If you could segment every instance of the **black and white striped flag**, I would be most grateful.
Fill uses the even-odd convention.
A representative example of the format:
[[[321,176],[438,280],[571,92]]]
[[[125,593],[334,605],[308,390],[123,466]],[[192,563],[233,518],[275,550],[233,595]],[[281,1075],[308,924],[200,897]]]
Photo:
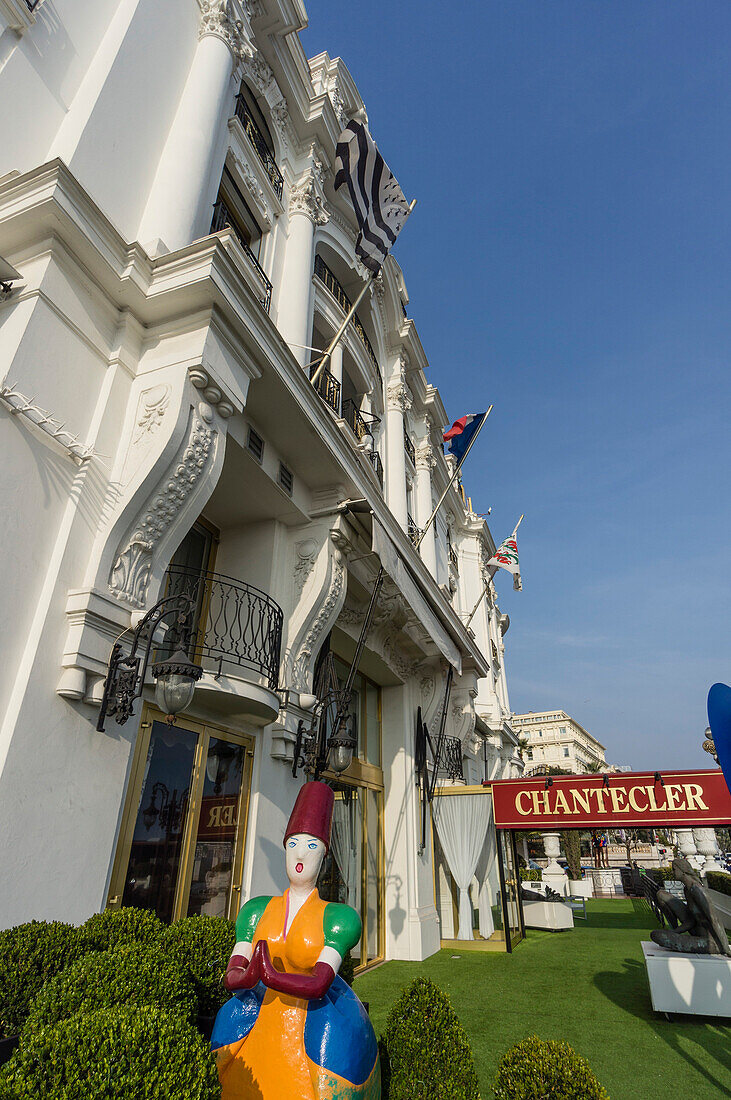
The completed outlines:
[[[398,183],[385,163],[365,125],[352,120],[340,135],[336,149],[336,175],[334,184],[336,191],[342,184],[347,184],[360,230],[356,243],[356,253],[366,267],[377,274],[410,212],[409,205]]]

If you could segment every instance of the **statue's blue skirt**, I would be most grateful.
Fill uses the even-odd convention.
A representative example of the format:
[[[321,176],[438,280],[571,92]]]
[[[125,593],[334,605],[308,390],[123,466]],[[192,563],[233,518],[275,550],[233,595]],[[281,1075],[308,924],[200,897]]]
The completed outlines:
[[[307,1003],[304,1036],[305,1053],[310,1062],[354,1086],[353,1096],[380,1096],[377,1040],[371,1022],[361,1002],[349,986],[337,975],[324,997]],[[238,991],[218,1012],[212,1034],[211,1046],[214,1051],[238,1042],[247,1036],[256,1023],[262,1002],[268,990],[260,981],[254,989]],[[371,1085],[377,1086],[378,1091],[371,1091]]]

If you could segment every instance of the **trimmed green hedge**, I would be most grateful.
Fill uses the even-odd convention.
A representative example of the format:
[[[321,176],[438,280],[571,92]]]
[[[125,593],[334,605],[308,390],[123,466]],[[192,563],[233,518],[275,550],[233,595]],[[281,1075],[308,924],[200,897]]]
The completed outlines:
[[[352,989],[354,978],[355,963],[349,950],[344,957],[339,971],[339,975]]]
[[[95,914],[79,927],[78,934],[86,952],[94,950],[104,951],[121,944],[136,943],[151,943],[160,939],[164,934],[166,927],[152,911],[131,907],[126,907],[116,910],[108,910]]]
[[[586,1062],[565,1042],[545,1041],[536,1036],[531,1036],[511,1048],[503,1057],[500,1063],[494,1086],[494,1093],[497,1100],[583,1100],[609,1100],[608,1094],[598,1081]]]
[[[133,1008],[116,1006],[85,1015],[77,1015],[31,1035],[0,1072],[0,1100],[117,1100],[121,1097],[149,1100],[220,1100],[221,1091],[213,1058],[206,1042],[196,1030],[179,1016],[163,1012],[156,1006]]]
[[[140,944],[126,944],[108,951],[88,954],[46,983],[31,1006],[23,1031],[23,1043],[28,1034],[58,1023],[78,1013],[87,1014],[101,1008],[122,1005],[133,1007],[151,1004],[175,1014],[190,1022],[195,1022],[197,1003],[192,982],[188,974],[175,959],[165,955],[156,945]]]
[[[382,1097],[396,1100],[479,1100],[478,1081],[471,1050],[464,1030],[445,993],[426,978],[417,978],[402,993],[391,1009],[381,1045],[383,1077],[386,1082]]]
[[[709,871],[706,875],[706,883],[709,888],[727,895],[731,895],[731,874],[721,872]]]
[[[162,948],[178,965],[189,973],[198,1001],[198,1011],[205,1016],[213,1015],[230,999],[230,993],[223,987],[222,980],[236,940],[234,923],[221,918],[202,915],[196,915],[177,922],[166,928],[160,942]]]
[[[34,1000],[47,980],[54,977],[79,958],[85,949],[79,940],[77,928],[61,922],[34,921],[0,932],[0,1038],[16,1034],[21,1030]]]

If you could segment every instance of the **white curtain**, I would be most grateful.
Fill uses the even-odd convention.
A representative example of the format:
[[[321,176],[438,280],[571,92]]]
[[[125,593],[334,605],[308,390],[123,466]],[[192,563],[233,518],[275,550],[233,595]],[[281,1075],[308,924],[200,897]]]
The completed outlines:
[[[356,903],[359,870],[358,848],[355,831],[356,797],[347,802],[343,799],[336,798],[333,811],[331,842],[334,857],[347,888],[347,904],[352,905]]]
[[[491,818],[491,799],[487,792],[467,795],[438,795],[433,802],[433,817],[439,839],[451,873],[460,891],[458,939],[472,940],[472,908],[469,895],[469,888],[485,843],[485,837]]]
[[[483,847],[477,865],[475,873],[478,885],[479,932],[482,937],[488,938],[494,933],[494,923],[491,905],[492,901],[492,893],[490,879],[495,866],[497,854],[497,839],[493,819],[492,798],[485,797],[488,807],[488,824]]]

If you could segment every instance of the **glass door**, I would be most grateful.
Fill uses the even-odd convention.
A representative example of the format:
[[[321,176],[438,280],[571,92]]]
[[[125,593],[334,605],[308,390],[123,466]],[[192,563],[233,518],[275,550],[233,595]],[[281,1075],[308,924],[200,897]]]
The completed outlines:
[[[234,916],[239,909],[253,744],[249,737],[188,721],[174,725],[158,719],[157,713],[147,708],[141,726],[113,871],[108,907],[134,906],[153,910],[164,922],[199,913],[218,916]]]
[[[501,894],[503,925],[507,950],[511,951],[513,946],[523,938],[524,934],[522,907],[519,895],[519,878],[517,869],[518,865],[513,833],[508,830],[498,829],[498,860]]]
[[[350,954],[356,967],[367,966],[381,959],[384,953],[383,892],[383,861],[382,792],[371,788],[332,781],[335,796],[330,850],[323,864],[318,887],[322,899],[347,904],[356,909],[361,916],[363,935]]]

